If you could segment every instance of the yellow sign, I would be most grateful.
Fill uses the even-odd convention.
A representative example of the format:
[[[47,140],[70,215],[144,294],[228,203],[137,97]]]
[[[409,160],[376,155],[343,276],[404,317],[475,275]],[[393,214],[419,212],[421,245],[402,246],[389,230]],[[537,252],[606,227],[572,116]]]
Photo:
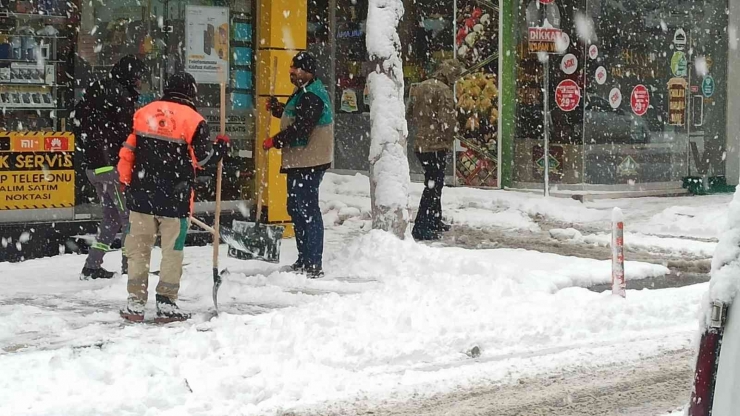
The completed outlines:
[[[686,101],[687,91],[687,86],[688,84],[686,80],[682,78],[673,78],[668,82],[669,100],[669,116],[668,125],[682,126],[685,125],[686,117],[687,99]]]
[[[63,132],[10,132],[4,134],[0,132],[0,210],[61,208],[74,206],[75,186],[74,155],[74,134]]]

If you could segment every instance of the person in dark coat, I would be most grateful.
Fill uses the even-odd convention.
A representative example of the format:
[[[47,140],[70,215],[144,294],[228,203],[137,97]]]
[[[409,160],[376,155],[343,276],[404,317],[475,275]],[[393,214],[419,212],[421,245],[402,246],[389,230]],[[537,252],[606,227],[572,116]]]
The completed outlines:
[[[195,102],[197,95],[196,81],[191,74],[181,72],[170,76],[162,98],[143,107],[135,113],[133,129],[120,150],[118,168],[120,182],[128,186],[127,205],[131,212],[129,230],[125,243],[125,248],[130,260],[130,271],[127,284],[129,295],[127,305],[120,313],[125,320],[143,322],[145,306],[147,302],[150,258],[158,234],[162,253],[160,280],[156,288],[157,323],[186,320],[191,316],[180,310],[177,303],[183,268],[184,248],[193,207],[196,171],[205,169],[206,165],[217,165],[229,150],[228,136],[217,136],[215,141],[211,141],[207,121],[196,111]]]
[[[333,133],[334,117],[329,95],[321,80],[316,77],[316,59],[310,54],[304,51],[299,53],[293,58],[290,70],[290,80],[296,88],[285,104],[279,102],[275,97],[271,97],[268,103],[268,109],[274,117],[281,119],[281,131],[275,136],[264,141],[262,146],[267,150],[274,148],[282,149],[281,171],[287,174],[287,208],[294,225],[298,252],[298,261],[287,269],[305,274],[310,278],[323,277],[322,262],[324,233],[322,215],[319,205],[319,188],[325,172],[331,165],[333,161],[334,137]]]
[[[112,69],[108,77],[95,82],[87,88],[82,99],[75,106],[74,120],[78,134],[76,142],[82,165],[90,182],[94,187],[102,205],[103,215],[96,241],[92,245],[80,276],[81,280],[96,279],[109,279],[117,274],[102,268],[104,254],[109,251],[117,233],[125,230],[128,224],[128,213],[122,188],[119,182],[116,168],[119,150],[132,130],[134,113],[139,94],[137,90],[140,86],[145,70],[143,62],[131,54],[122,58]],[[122,273],[127,274],[127,260],[124,252],[122,267]]]
[[[415,152],[424,169],[425,184],[412,233],[414,240],[438,240],[441,232],[449,230],[449,225],[443,223],[441,201],[444,184],[447,153],[452,149],[457,128],[456,111],[453,93],[455,81],[463,71],[462,65],[455,59],[443,61],[433,76],[411,89],[409,102],[406,108],[406,116],[412,126],[416,126],[416,135],[414,147]]]

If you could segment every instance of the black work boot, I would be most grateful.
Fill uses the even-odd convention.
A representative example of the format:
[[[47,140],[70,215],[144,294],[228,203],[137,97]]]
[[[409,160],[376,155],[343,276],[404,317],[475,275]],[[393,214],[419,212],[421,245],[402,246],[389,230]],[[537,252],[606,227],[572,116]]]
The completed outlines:
[[[324,277],[324,273],[321,266],[319,265],[310,265],[305,267],[304,271],[305,271],[307,277],[311,279],[315,279]]]
[[[304,273],[306,268],[301,260],[297,261],[291,265],[282,267],[280,269],[281,272],[298,273]]]
[[[102,268],[93,269],[93,268],[84,267],[80,275],[80,280],[110,279],[116,277],[116,272],[110,272]]]
[[[180,310],[176,303],[171,300],[167,297],[162,295],[156,295],[157,318],[155,318],[155,322],[160,323],[167,323],[171,322],[184,321],[190,318],[191,314],[183,312]]]

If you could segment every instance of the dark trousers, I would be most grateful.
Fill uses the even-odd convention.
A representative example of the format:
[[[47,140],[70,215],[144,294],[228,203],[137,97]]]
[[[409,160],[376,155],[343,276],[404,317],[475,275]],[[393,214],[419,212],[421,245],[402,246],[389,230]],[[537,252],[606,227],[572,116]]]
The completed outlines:
[[[444,184],[446,164],[446,151],[439,151],[435,152],[415,153],[424,168],[425,182],[425,187],[420,201],[419,208],[412,233],[416,237],[427,237],[435,232],[439,231],[442,220],[441,195]]]
[[[121,191],[117,170],[111,170],[97,173],[93,170],[85,171],[90,182],[94,187],[100,199],[103,210],[103,218],[100,224],[96,242],[92,244],[85,264],[85,268],[100,269],[103,262],[104,254],[111,250],[110,245],[114,242],[117,232],[122,231],[122,239],[121,244],[123,248],[129,221],[129,212],[126,206],[125,197]],[[123,264],[125,270],[127,261],[124,250]]]
[[[302,170],[289,170],[287,174],[287,208],[294,226],[298,251],[298,262],[306,267],[313,266],[321,268],[322,264],[324,233],[323,221],[319,203],[319,187],[324,175],[324,170],[300,169]]]

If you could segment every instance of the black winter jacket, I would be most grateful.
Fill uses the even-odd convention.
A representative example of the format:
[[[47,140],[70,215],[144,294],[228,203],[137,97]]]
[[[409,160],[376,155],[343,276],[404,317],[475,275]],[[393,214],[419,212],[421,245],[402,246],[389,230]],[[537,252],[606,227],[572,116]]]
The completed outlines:
[[[82,155],[82,166],[86,169],[94,169],[106,166],[116,166],[119,158],[118,154],[121,147],[132,130],[134,114],[139,95],[133,85],[133,80],[114,76],[113,72],[107,79],[97,81],[87,88],[83,97],[75,107],[74,121],[75,125],[77,151]]]

